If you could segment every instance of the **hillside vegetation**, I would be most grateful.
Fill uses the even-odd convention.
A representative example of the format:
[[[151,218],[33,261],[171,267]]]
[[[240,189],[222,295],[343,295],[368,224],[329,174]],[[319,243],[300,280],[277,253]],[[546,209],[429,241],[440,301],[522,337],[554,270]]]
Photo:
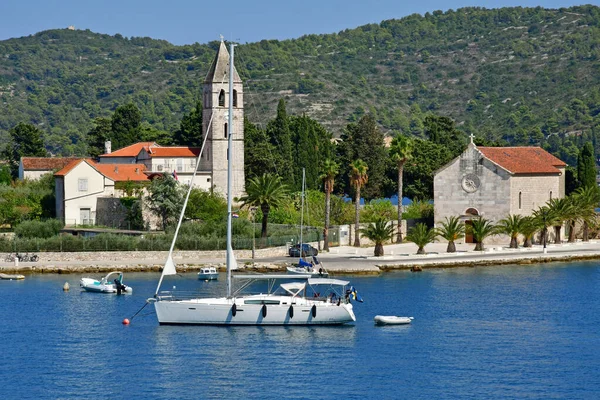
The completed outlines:
[[[285,97],[289,113],[310,115],[338,137],[347,123],[370,111],[387,135],[396,132],[424,136],[424,116],[428,111],[453,118],[461,131],[509,144],[538,144],[554,136],[560,140],[592,131],[600,124],[600,9],[594,5],[555,10],[539,8],[506,8],[500,9],[468,8],[445,12],[440,11],[372,24],[327,35],[309,35],[293,40],[277,41],[273,40],[241,45],[236,50],[236,66],[245,83],[245,111],[250,121],[263,127],[274,116],[278,101]],[[96,117],[109,117],[118,106],[132,102],[140,109],[144,123],[156,130],[172,133],[177,129],[183,115],[190,112],[201,97],[202,83],[218,46],[217,42],[179,46],[155,39],[104,35],[85,30],[60,29],[0,42],[0,140],[5,141],[8,131],[20,122],[34,123],[43,131],[46,147],[53,154],[86,154],[85,138]],[[556,145],[554,150],[566,152],[563,159],[577,154],[577,144]]]

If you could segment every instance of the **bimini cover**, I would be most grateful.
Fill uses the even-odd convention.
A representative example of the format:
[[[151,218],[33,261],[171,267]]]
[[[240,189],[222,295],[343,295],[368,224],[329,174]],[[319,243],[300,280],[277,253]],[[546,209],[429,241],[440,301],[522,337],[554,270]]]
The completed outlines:
[[[310,278],[312,279],[308,279],[308,284],[311,285],[332,285],[347,286],[349,283],[349,281],[337,280],[338,279],[317,278]]]
[[[305,282],[293,282],[289,283],[285,283],[280,285],[280,287],[293,296],[295,296],[299,293],[305,288],[306,284]]]

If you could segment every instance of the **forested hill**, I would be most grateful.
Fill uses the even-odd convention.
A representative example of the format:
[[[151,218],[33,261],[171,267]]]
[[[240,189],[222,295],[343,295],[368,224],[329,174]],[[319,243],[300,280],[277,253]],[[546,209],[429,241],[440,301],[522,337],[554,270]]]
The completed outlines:
[[[429,111],[454,118],[460,129],[512,144],[538,143],[551,137],[571,136],[590,131],[600,123],[600,8],[592,5],[555,10],[536,8],[507,8],[491,10],[472,8],[410,16],[325,35],[307,35],[295,40],[269,41],[240,45],[236,51],[236,66],[245,83],[245,112],[252,122],[263,124],[273,117],[278,99],[286,98],[289,113],[305,113],[316,119],[338,136],[346,124],[371,110],[385,132],[401,132],[422,135],[424,115]],[[86,30],[59,29],[0,42],[0,141],[17,122],[32,122],[44,130],[46,145],[52,153],[81,154],[85,151],[84,139],[96,116],[110,116],[116,107],[131,101],[140,108],[145,123],[158,130],[172,132],[178,127],[182,115],[192,110],[201,93],[201,85],[219,43],[176,46],[160,40],[103,35]]]

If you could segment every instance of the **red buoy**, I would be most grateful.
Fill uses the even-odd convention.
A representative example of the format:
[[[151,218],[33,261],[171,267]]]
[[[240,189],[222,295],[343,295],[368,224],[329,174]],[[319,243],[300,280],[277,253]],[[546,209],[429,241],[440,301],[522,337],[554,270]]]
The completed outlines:
[[[130,324],[130,320],[126,318],[122,321],[123,326],[124,325],[128,325]]]

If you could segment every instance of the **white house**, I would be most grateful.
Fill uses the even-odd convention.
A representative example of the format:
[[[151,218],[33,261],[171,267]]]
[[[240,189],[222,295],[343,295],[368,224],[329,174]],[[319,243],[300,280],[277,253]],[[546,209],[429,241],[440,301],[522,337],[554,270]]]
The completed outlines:
[[[19,179],[22,180],[26,179],[33,180],[39,179],[42,175],[60,170],[73,161],[81,159],[79,158],[63,158],[59,157],[55,158],[43,157],[21,157],[19,165]]]
[[[64,221],[66,225],[92,225],[96,222],[99,200],[101,199],[122,197],[120,192],[115,189],[115,183],[124,181],[147,182],[149,178],[145,173],[145,164],[99,164],[89,159],[80,159],[71,162],[61,170],[54,174],[56,187],[55,193],[56,197],[56,216]]]
[[[169,146],[161,146],[153,142],[139,142],[116,151],[104,154],[99,157],[100,165],[107,164],[144,164],[146,173],[149,174],[167,173],[172,174],[182,183],[189,185],[196,165],[198,155],[200,154],[200,148],[181,146],[177,147]],[[212,175],[210,170],[202,163],[199,168],[193,186],[206,190],[212,189]]]

